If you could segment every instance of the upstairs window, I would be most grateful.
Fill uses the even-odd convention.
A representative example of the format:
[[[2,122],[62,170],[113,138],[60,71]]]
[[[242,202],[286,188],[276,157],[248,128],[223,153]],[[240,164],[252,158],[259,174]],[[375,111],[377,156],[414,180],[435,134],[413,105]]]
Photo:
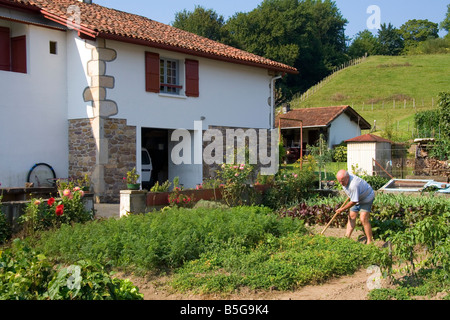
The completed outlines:
[[[179,85],[178,78],[179,80],[179,65],[178,61],[174,60],[166,59],[160,59],[160,92],[165,93],[174,94],[178,94],[183,87]]]
[[[199,61],[186,59],[185,62],[185,79],[182,79],[182,64],[177,60],[160,57],[158,53],[146,52],[145,55],[145,84],[147,92],[162,93],[180,95],[184,88],[184,94],[189,97],[199,97]]]
[[[5,27],[0,27],[0,70],[24,73],[27,73],[27,67],[26,44],[26,36],[10,37],[10,29]]]

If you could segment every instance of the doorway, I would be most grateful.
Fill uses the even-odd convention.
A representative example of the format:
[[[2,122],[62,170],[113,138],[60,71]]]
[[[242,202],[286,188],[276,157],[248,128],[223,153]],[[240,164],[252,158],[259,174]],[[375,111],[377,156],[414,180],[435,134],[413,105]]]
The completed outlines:
[[[142,147],[148,150],[150,155],[153,168],[151,174],[151,178],[149,188],[150,188],[157,182],[161,184],[168,180],[169,176],[169,150],[168,146],[169,136],[169,130],[165,129],[146,128],[142,128]]]

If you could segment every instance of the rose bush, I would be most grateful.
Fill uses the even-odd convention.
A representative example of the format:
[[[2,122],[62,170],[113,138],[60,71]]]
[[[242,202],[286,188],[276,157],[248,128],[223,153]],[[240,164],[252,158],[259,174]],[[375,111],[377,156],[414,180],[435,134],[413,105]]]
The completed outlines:
[[[32,234],[37,231],[46,230],[53,227],[58,227],[62,224],[79,223],[83,223],[93,219],[93,213],[85,208],[82,199],[84,196],[84,191],[77,187],[70,189],[68,188],[61,191],[62,197],[59,199],[51,198],[46,201],[42,199],[32,199],[25,209],[25,213],[19,220],[27,234]]]

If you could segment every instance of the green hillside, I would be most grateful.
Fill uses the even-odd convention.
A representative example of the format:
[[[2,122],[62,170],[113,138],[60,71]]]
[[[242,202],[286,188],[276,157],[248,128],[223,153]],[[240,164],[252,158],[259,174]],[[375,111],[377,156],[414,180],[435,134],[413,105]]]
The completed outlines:
[[[438,93],[445,91],[450,91],[450,53],[441,55],[385,56],[375,56],[369,57],[361,64],[344,69],[336,73],[331,80],[306,100],[302,101],[298,98],[294,98],[291,102],[291,108],[302,108],[346,105],[350,105],[372,125],[376,122],[377,126],[376,134],[384,135],[382,131],[389,129],[393,135],[401,141],[413,138],[414,114],[417,112],[437,107]]]

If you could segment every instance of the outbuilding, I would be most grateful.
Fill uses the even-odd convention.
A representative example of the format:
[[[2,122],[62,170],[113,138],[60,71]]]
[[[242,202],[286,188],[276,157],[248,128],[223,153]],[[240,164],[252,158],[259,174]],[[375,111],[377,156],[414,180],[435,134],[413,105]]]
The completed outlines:
[[[348,171],[357,174],[390,176],[392,167],[392,160],[391,156],[392,148],[392,141],[383,138],[372,134],[366,134],[345,141],[347,144],[347,159]]]

